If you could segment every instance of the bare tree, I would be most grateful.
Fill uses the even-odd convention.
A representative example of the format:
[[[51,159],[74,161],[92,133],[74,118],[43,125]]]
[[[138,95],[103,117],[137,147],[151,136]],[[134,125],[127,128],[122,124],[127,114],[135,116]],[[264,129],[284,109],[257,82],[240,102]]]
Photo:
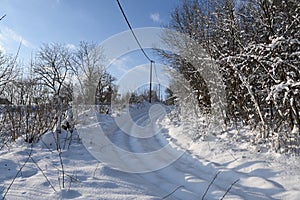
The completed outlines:
[[[16,65],[16,59],[10,57],[5,55],[0,51],[0,95],[2,95],[7,85],[13,81],[17,76],[18,75]]]
[[[49,88],[54,96],[59,96],[62,88],[66,82],[70,71],[72,66],[71,61],[72,55],[68,49],[64,46],[60,44],[44,44],[40,49],[37,55],[37,59],[33,70],[37,78],[40,82],[44,86]]]
[[[78,82],[79,88],[77,100],[81,98],[81,103],[89,104],[91,105],[95,103],[95,99],[96,89],[98,85],[100,79],[106,71],[103,65],[104,61],[104,55],[101,48],[93,43],[90,43],[83,41],[79,44],[79,48],[75,54],[74,60],[76,64],[75,68],[75,72]]]
[[[49,91],[51,95],[55,108],[57,111],[57,132],[60,132],[60,128],[61,124],[63,108],[63,103],[68,103],[64,101],[64,97],[62,92],[64,88],[69,84],[71,80],[69,76],[72,68],[72,55],[67,47],[61,44],[44,44],[40,49],[37,55],[36,61],[33,68],[33,71],[38,81],[43,87],[44,89]]]

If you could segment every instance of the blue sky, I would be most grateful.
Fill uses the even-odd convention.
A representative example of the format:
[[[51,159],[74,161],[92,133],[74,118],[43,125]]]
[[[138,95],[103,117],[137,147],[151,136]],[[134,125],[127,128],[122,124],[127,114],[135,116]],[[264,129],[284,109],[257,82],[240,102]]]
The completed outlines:
[[[104,40],[115,34],[128,30],[127,24],[123,18],[115,0],[0,0],[0,15],[7,15],[0,23],[0,49],[9,54],[15,54],[20,41],[22,40],[21,58],[25,60],[40,47],[42,43],[60,42],[69,45],[77,45],[81,41],[92,41],[96,43],[100,43]],[[168,23],[170,11],[172,11],[179,2],[179,0],[120,0],[120,1],[133,28],[150,27],[160,27]]]
[[[0,21],[0,50],[8,54],[15,55],[21,40],[22,42],[21,50],[19,54],[19,58],[25,65],[29,63],[31,58],[43,43],[61,43],[74,48],[82,41],[93,42],[97,44],[108,43],[108,47],[116,50],[130,48],[127,46],[137,46],[119,9],[116,0],[0,0],[0,16],[7,15],[4,19]],[[119,0],[133,28],[140,29],[146,27],[163,27],[168,24],[170,17],[170,12],[179,4],[180,0]],[[132,47],[130,51],[123,51],[123,54],[114,57],[114,62],[109,65],[108,71],[120,81],[125,74],[133,69],[137,71],[130,80],[134,83],[140,83],[135,87],[140,87],[141,79],[143,83],[147,84],[149,80],[149,61],[142,55],[140,51]],[[142,30],[138,37],[141,42],[149,45],[152,41],[151,31]],[[153,81],[158,83],[158,77],[163,82],[165,71],[161,68],[158,62],[156,68],[158,76],[153,74]],[[125,39],[119,37],[125,31]],[[147,54],[151,52],[146,49]],[[108,62],[112,61],[109,57]]]

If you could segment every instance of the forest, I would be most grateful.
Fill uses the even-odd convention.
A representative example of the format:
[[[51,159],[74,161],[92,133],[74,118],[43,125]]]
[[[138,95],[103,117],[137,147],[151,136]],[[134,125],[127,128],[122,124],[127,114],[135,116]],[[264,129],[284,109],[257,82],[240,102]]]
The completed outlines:
[[[174,69],[179,72],[190,86],[188,97],[184,91],[179,77],[174,76],[173,92],[181,106],[186,114],[183,118],[193,118],[193,122],[200,124],[199,115],[210,112],[212,108],[221,105],[220,109],[224,110],[220,119],[228,126],[233,126],[237,127],[246,126],[253,130],[258,130],[252,142],[255,144],[260,143],[266,144],[268,148],[277,151],[299,153],[300,103],[300,59],[299,55],[300,45],[300,31],[299,18],[300,4],[297,0],[281,1],[267,1],[263,0],[255,1],[235,1],[231,0],[219,1],[182,1],[182,5],[174,10],[168,28],[175,30],[184,36],[179,39],[174,33],[165,34],[164,39],[171,48],[177,49],[179,53],[174,53],[158,50],[162,58],[171,62]],[[222,102],[211,102],[211,96],[214,92],[224,96]],[[210,69],[204,59],[212,59],[215,63]],[[212,71],[212,76],[208,76],[207,71]],[[209,86],[209,81],[214,81],[213,86]],[[219,79],[210,79],[214,76],[219,76]],[[199,137],[197,130],[194,137]]]

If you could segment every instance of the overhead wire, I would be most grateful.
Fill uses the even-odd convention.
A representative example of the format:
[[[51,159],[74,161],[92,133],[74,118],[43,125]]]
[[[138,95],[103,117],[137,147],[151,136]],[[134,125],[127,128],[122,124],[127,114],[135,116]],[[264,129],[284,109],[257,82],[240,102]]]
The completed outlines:
[[[4,14],[0,19],[0,21],[7,16],[5,15],[7,14]]]
[[[130,23],[124,11],[122,6],[119,1],[120,0],[116,0],[120,10],[121,10],[121,12],[129,28],[130,29],[133,36],[140,49],[146,58],[149,60],[150,64],[150,82],[149,97],[149,101],[151,104],[152,92],[152,64],[156,64],[154,63],[156,62],[151,59],[150,58],[145,51],[138,39],[130,24]],[[156,69],[155,67],[155,73],[157,78],[157,76]],[[158,81],[158,78],[157,79]]]
[[[150,62],[154,62],[146,53],[143,48],[134,32],[126,15],[123,9],[121,4],[120,4],[119,0],[116,0],[119,7],[126,22],[129,28],[130,29],[133,36],[139,47],[144,55]]]

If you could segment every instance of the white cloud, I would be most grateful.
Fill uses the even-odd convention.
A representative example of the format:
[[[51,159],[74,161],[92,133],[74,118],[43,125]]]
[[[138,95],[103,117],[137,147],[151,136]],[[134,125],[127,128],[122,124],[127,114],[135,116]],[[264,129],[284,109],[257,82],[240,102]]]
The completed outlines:
[[[6,53],[6,50],[4,46],[6,45],[4,44],[5,42],[4,43],[5,39],[4,34],[3,36],[1,29],[0,31],[0,51],[3,51],[1,52]]]
[[[2,49],[6,49],[3,47],[9,44],[9,43],[14,42],[20,43],[21,42],[25,47],[30,48],[34,46],[31,43],[25,39],[20,35],[13,30],[5,26],[2,26],[0,30],[0,48]]]
[[[6,53],[6,50],[0,42],[0,52],[5,53]]]
[[[114,59],[110,61],[110,65],[109,68],[113,69],[114,72],[117,77],[115,78],[121,78],[119,77],[128,71],[128,65],[131,61],[130,57],[128,56],[123,56],[123,57],[116,59]]]
[[[78,47],[76,45],[72,44],[67,44],[65,45],[67,49],[68,48],[69,50],[73,50],[74,51],[78,50]]]
[[[161,22],[162,21],[160,17],[160,14],[156,12],[157,13],[152,13],[151,12],[150,17],[152,21],[158,23],[156,22]]]

